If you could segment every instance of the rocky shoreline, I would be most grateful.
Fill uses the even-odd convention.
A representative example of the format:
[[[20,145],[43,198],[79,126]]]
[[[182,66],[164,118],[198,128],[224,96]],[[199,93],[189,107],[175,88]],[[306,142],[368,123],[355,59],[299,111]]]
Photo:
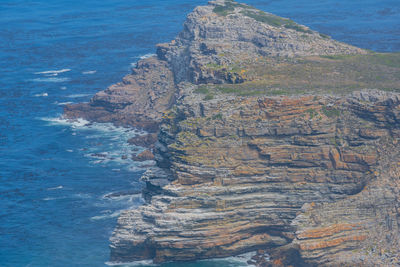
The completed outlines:
[[[142,193],[147,203],[138,209],[123,211],[111,239],[111,261],[126,262],[151,259],[156,263],[225,257],[258,250],[252,262],[258,266],[379,266],[393,266],[400,263],[400,147],[398,143],[400,136],[400,60],[399,54],[377,54],[339,42],[299,24],[230,0],[218,0],[197,8],[189,15],[182,31],[173,42],[157,45],[157,56],[142,60],[123,81],[95,95],[89,103],[70,105],[65,108],[65,116],[146,129],[150,135],[131,140],[133,144],[146,146],[150,149],[137,156],[137,160],[155,159],[157,165],[149,168],[141,179],[147,184]],[[264,254],[269,253],[271,259],[266,262]]]

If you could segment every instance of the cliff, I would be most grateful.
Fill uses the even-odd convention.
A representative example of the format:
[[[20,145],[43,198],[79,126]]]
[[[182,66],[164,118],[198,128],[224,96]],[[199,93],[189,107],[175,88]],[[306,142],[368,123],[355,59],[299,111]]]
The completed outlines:
[[[111,260],[118,262],[152,259],[156,262],[181,261],[229,256],[251,251],[259,251],[253,262],[259,266],[337,266],[341,265],[388,266],[399,264],[400,218],[400,156],[400,93],[400,55],[373,53],[339,42],[292,21],[231,1],[210,1],[207,6],[197,7],[188,17],[183,30],[171,43],[157,45],[157,56],[140,61],[135,69],[119,83],[96,95],[91,102],[66,107],[65,114],[71,118],[80,117],[102,122],[106,121],[143,128],[159,134],[153,151],[158,166],[150,168],[141,179],[147,184],[142,193],[147,203],[137,209],[123,211],[111,239]],[[270,253],[271,261],[265,261],[264,252]]]

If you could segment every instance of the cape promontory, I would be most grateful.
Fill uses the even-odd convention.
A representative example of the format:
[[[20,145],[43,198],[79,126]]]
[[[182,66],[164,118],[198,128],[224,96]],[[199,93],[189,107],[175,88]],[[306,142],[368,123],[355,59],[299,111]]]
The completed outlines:
[[[260,266],[395,266],[400,264],[400,81],[400,53],[376,53],[342,43],[295,22],[230,0],[218,0],[199,7],[189,14],[180,34],[170,43],[157,45],[155,56],[139,61],[136,67],[122,81],[95,95],[89,103],[70,105],[65,108],[65,115],[70,118],[82,117],[92,121],[107,122],[146,129],[150,135],[140,141],[149,146],[157,163],[141,177],[146,185],[142,193],[147,203],[136,209],[123,212],[111,238],[111,261],[126,262],[149,259],[157,263],[224,257],[257,250],[253,263]],[[269,262],[263,257],[264,253],[271,255]]]

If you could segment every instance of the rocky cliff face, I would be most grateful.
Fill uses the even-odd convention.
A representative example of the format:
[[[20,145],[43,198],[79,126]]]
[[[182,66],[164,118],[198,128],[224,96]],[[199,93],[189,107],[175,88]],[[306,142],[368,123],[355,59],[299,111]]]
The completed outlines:
[[[236,71],[234,67],[243,62],[247,62],[262,56],[277,57],[288,57],[316,55],[354,54],[366,52],[358,48],[332,40],[328,36],[320,34],[290,20],[273,15],[233,1],[210,1],[209,5],[197,7],[188,17],[183,30],[174,41],[168,44],[159,44],[157,52],[159,58],[167,60],[170,64],[174,72],[177,82],[188,81],[195,83],[240,83],[244,80],[240,72]],[[228,66],[224,69],[215,66]]]
[[[385,250],[391,258],[398,252],[393,244],[399,241],[399,219],[398,154],[400,94],[380,94],[375,91],[366,91],[343,98],[317,96],[291,97],[257,97],[233,98],[224,101],[220,99],[196,104],[190,97],[179,103],[176,109],[166,116],[159,135],[158,152],[160,171],[165,173],[164,178],[158,174],[146,176],[147,190],[158,194],[152,196],[147,205],[135,210],[127,211],[121,215],[112,238],[112,259],[128,261],[152,258],[157,262],[222,257],[260,249],[286,245],[294,245],[307,262],[320,264],[359,263],[368,258],[365,254],[370,243]],[[389,236],[382,240],[382,233]]]
[[[157,45],[157,56],[142,61],[123,81],[96,95],[91,102],[67,107],[66,115],[141,127],[159,134],[154,150],[157,166],[149,169],[141,179],[147,184],[143,194],[146,204],[137,209],[124,211],[111,238],[111,260],[118,262],[152,259],[156,262],[181,261],[229,256],[257,250],[260,254],[253,259],[258,266],[319,265],[361,265],[366,266],[399,264],[400,186],[399,182],[400,94],[393,92],[400,88],[400,56],[396,54],[376,54],[338,42],[287,19],[278,17],[232,1],[212,1],[206,6],[197,8],[189,15],[182,32],[172,43]],[[265,251],[271,255],[271,261],[265,261],[262,256]],[[387,88],[383,92],[372,88]]]

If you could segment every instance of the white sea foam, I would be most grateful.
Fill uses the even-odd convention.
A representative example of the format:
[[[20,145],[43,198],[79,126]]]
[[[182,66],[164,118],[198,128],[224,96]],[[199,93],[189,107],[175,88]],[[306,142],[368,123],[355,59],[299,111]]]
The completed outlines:
[[[40,75],[53,76],[57,76],[58,74],[71,71],[71,69],[62,69],[60,70],[51,70],[39,72],[35,72],[34,74]]]
[[[218,258],[203,260],[199,260],[199,262],[204,262],[219,263],[222,265],[220,266],[229,267],[238,267],[253,266],[255,265],[250,265],[247,263],[252,257],[256,255],[256,252],[250,252],[240,255],[223,258]]]
[[[50,77],[48,78],[38,78],[32,79],[32,81],[37,82],[50,82],[55,83],[66,82],[70,80],[70,78],[60,78]]]
[[[133,57],[140,60],[141,60],[155,56],[157,55],[153,53],[149,53],[138,57]],[[137,65],[137,61],[133,62],[129,64],[133,67],[136,67]]]
[[[115,169],[115,171],[121,171],[120,166],[129,171],[137,172],[142,171],[146,167],[155,163],[150,161],[139,163],[132,160],[131,156],[138,148],[129,144],[128,141],[132,137],[145,134],[147,132],[121,127],[117,127],[110,123],[92,123],[83,119],[78,119],[70,120],[63,117],[50,118],[46,118],[39,118],[42,120],[48,122],[48,126],[55,126],[59,125],[69,127],[73,130],[71,134],[82,133],[88,141],[86,143],[90,146],[79,149],[74,149],[74,151],[84,151],[83,157],[91,159],[90,163],[98,165],[111,165],[110,167]]]
[[[36,94],[33,96],[38,97],[47,97],[48,95],[48,93],[39,93],[41,94]]]
[[[124,192],[121,192],[121,195],[112,195],[117,193],[119,192],[111,192],[113,193],[108,193],[103,195],[101,198],[105,200],[120,201],[129,202],[133,202],[134,199],[139,199],[143,196],[142,195],[141,193],[136,193],[130,194],[128,193],[124,194]]]
[[[42,199],[45,201],[59,200],[61,199],[65,199],[68,197],[49,197]]]
[[[55,103],[60,106],[72,104],[74,102],[61,102],[59,103]]]
[[[84,199],[88,199],[92,198],[92,195],[85,193],[76,193],[78,194],[73,194],[73,197],[76,198]]]
[[[150,53],[143,55],[138,58],[141,59],[141,60],[155,56],[157,55],[153,53]]]
[[[254,250],[253,252],[250,252],[243,254],[235,256],[229,257],[226,259],[228,260],[236,262],[239,262],[247,265],[247,262],[253,257],[257,254]]]
[[[46,189],[48,190],[54,190],[63,189],[64,188],[61,184],[60,186],[49,188]]]
[[[60,87],[61,90],[67,90],[67,87],[65,86]]]
[[[65,97],[72,98],[80,98],[90,96],[93,94],[72,94]]]
[[[95,74],[97,71],[95,70],[89,70],[91,71],[86,71],[82,72],[82,74],[87,75]]]
[[[101,220],[113,218],[118,217],[122,211],[123,210],[120,210],[116,211],[112,213],[104,215],[95,216],[91,217],[91,220],[95,221],[97,220]]]
[[[220,263],[221,265],[222,266],[227,267],[252,266],[254,265],[250,265],[247,263],[255,254],[256,256],[256,252],[250,252],[241,255],[224,258],[216,259],[201,260],[198,262],[209,262]],[[145,266],[160,266],[156,264],[151,260],[142,260],[144,261],[126,262],[128,263],[118,262],[107,262],[104,264],[111,266],[124,267]]]
[[[61,117],[43,117],[37,119],[48,122],[48,126],[55,126],[57,125],[70,126],[73,128],[79,128],[84,127],[91,124],[90,123],[90,122],[86,120],[82,119],[76,119],[72,120]]]
[[[126,263],[118,262],[105,262],[105,264],[109,266],[126,267],[144,266],[158,266],[160,265],[154,264],[152,260],[141,260],[143,261],[138,261]]]

